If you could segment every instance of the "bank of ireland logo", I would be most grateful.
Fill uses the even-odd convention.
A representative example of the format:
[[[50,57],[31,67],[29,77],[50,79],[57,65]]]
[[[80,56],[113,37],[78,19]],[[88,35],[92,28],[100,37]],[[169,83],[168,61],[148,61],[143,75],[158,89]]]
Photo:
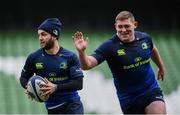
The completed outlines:
[[[55,77],[56,75],[56,73],[54,72],[50,72],[49,75],[51,77]]]
[[[119,49],[118,51],[117,49],[117,53],[120,57],[122,55],[126,55],[125,50],[123,49]]]
[[[148,47],[147,43],[145,42],[143,42],[141,46],[142,46],[142,49],[147,49]]]
[[[43,64],[44,63],[37,63],[35,64],[36,68],[37,69],[44,69]]]
[[[61,64],[60,62],[60,69],[66,69],[67,67],[67,63],[66,62],[62,62]]]

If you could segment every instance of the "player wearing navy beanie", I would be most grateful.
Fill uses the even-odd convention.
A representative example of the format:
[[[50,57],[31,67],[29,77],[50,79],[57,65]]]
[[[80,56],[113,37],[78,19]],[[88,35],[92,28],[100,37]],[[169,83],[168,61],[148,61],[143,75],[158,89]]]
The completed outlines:
[[[38,28],[38,37],[40,44],[41,48],[34,52],[29,55],[26,60],[25,64],[21,73],[20,82],[23,88],[27,89],[27,83],[30,78],[35,74],[41,76],[45,78],[48,84],[44,84],[41,89],[43,94],[46,98],[47,96],[49,100],[45,101],[45,104],[48,114],[83,114],[84,110],[83,111],[83,106],[78,93],[77,90],[81,90],[83,85],[83,73],[81,69],[80,70],[80,65],[79,60],[76,54],[69,50],[61,46],[58,41],[62,24],[58,18],[49,18],[42,22]]]

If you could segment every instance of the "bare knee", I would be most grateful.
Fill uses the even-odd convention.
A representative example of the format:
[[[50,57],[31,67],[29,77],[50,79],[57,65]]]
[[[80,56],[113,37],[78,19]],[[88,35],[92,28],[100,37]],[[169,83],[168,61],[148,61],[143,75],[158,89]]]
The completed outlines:
[[[145,108],[145,113],[148,114],[166,114],[166,110],[165,103],[161,101],[155,101],[151,103]]]

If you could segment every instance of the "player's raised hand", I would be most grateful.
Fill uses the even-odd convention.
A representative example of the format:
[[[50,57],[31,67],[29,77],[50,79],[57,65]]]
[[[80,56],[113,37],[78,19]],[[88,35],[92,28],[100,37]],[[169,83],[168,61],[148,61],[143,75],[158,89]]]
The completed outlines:
[[[78,51],[83,51],[87,48],[88,40],[87,42],[88,38],[86,37],[85,39],[82,32],[77,31],[74,35],[75,36],[72,36],[75,46]]]

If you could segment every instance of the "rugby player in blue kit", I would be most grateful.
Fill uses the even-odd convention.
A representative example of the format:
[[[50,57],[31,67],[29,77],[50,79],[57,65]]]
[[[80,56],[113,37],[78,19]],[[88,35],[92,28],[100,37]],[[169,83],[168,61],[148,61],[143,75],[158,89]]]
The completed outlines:
[[[88,43],[84,36],[82,32],[76,32],[73,37],[75,46],[78,52],[82,70],[88,70],[100,64],[106,60],[110,69],[112,73],[118,97],[122,111],[125,114],[166,114],[166,110],[165,103],[163,97],[162,91],[159,86],[152,68],[150,64],[150,58],[154,61],[158,68],[158,72],[157,79],[162,81],[164,77],[164,67],[163,62],[157,49],[153,43],[150,36],[146,32],[134,31],[137,27],[137,22],[134,17],[132,13],[128,11],[121,11],[117,16],[115,20],[115,28],[117,33],[100,45],[95,51],[93,55],[87,55],[85,52]]]
[[[78,93],[77,90],[81,90],[83,86],[83,73],[81,69],[80,70],[80,65],[79,60],[76,54],[60,46],[58,41],[62,24],[58,18],[49,18],[42,22],[38,28],[38,34],[41,47],[41,48],[36,51],[32,53],[28,56],[22,71],[21,73],[20,82],[22,86],[22,87],[26,89],[29,78],[35,74],[44,77],[47,82],[41,90],[45,93],[43,95],[47,97],[48,99],[45,103],[47,110],[48,114],[83,114],[84,110],[83,111],[83,106]]]

